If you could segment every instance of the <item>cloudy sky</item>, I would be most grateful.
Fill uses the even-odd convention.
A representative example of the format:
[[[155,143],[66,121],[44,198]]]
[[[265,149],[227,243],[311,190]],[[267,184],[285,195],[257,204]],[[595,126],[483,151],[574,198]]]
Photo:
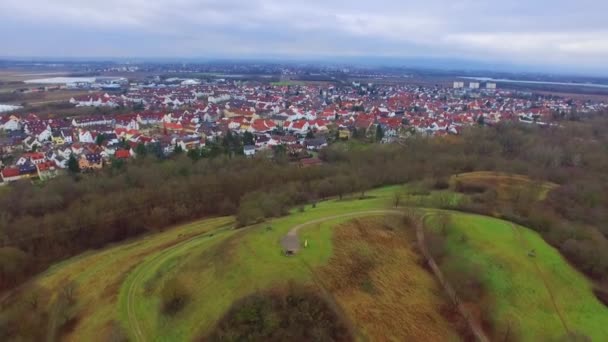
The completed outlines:
[[[608,72],[608,0],[516,0],[502,1],[480,0],[364,0],[52,0],[0,0],[0,57],[187,57],[191,58],[220,57],[252,58],[270,56],[295,58],[376,56],[383,57],[425,57],[465,59],[491,63],[504,63],[580,70]]]

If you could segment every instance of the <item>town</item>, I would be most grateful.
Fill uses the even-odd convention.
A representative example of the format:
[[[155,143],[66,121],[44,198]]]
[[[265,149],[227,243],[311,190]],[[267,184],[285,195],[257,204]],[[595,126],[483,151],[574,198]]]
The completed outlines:
[[[0,113],[0,143],[2,184],[22,179],[46,180],[64,172],[89,172],[148,153],[163,158],[182,152],[195,159],[225,153],[251,156],[266,151],[283,153],[292,161],[308,166],[320,163],[315,152],[336,141],[352,139],[382,143],[403,142],[410,135],[438,136],[454,134],[471,125],[491,125],[506,121],[517,121],[530,124],[549,125],[556,116],[594,112],[607,108],[608,103],[553,96],[542,96],[516,90],[498,89],[495,82],[455,81],[452,86],[421,86],[409,84],[378,84],[358,82],[337,85],[329,82],[245,82],[227,79],[205,80],[156,77],[152,82],[134,82],[127,84],[125,79],[102,86],[87,94],[74,96],[68,101],[72,106],[91,108],[90,114],[68,117],[42,117],[13,108],[13,112]],[[90,82],[76,78],[76,83],[66,84],[67,88],[90,87]],[[94,114],[100,108],[109,109],[110,114]],[[103,91],[118,87],[120,91]]]

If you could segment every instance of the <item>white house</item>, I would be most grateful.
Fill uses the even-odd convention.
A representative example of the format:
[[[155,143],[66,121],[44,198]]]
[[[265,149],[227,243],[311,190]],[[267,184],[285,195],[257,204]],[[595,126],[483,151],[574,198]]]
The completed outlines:
[[[245,145],[243,148],[244,155],[247,156],[251,156],[255,155],[256,151],[256,147],[253,145]]]
[[[86,130],[79,130],[79,141],[82,143],[94,143],[95,141],[90,131]]]
[[[0,128],[1,128],[5,130],[12,130],[10,131],[18,130],[21,128],[20,121],[20,119],[15,116],[9,116],[11,117],[6,117],[0,118]]]
[[[40,132],[37,136],[37,140],[40,142],[48,141],[51,139],[52,135],[52,131],[47,127],[48,128]]]

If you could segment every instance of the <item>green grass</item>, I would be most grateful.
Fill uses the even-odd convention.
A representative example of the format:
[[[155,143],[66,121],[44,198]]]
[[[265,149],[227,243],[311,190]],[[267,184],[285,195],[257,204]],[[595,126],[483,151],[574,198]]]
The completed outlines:
[[[141,265],[130,275],[122,286],[119,304],[121,321],[128,323],[124,326],[129,330],[128,294],[131,286],[135,286],[134,310],[140,322],[145,322],[145,340],[169,341],[174,340],[187,340],[209,330],[234,301],[259,290],[293,281],[300,283],[309,283],[313,281],[311,268],[325,264],[331,256],[331,228],[337,224],[352,219],[352,217],[335,218],[304,229],[300,235],[302,242],[308,239],[308,245],[296,257],[285,257],[278,242],[293,226],[326,217],[379,208],[384,208],[388,205],[390,188],[369,192],[375,197],[364,200],[353,199],[335,200],[319,203],[314,210],[309,205],[304,212],[294,211],[291,215],[260,224],[256,226],[223,234],[214,238],[213,242],[193,240],[166,254],[156,257]],[[192,300],[177,316],[170,318],[160,315],[158,294],[161,287],[157,288],[153,295],[145,294],[143,283],[158,277],[157,271],[176,257],[184,254],[190,254],[181,265],[174,267],[173,272],[162,274],[160,282],[165,281],[179,273],[181,279],[185,279],[192,294]],[[137,336],[131,336],[135,341]]]
[[[452,225],[448,231],[447,246],[450,257],[479,265],[483,272],[482,278],[493,300],[492,318],[498,331],[506,331],[509,323],[520,332],[522,341],[537,341],[554,339],[564,335],[566,331],[551,301],[549,290],[553,294],[557,309],[562,315],[569,330],[583,333],[596,341],[606,340],[608,336],[608,309],[596,299],[592,292],[592,284],[581,274],[572,268],[556,250],[550,246],[535,232],[504,221],[487,217],[459,213],[452,215]],[[528,254],[532,249],[537,256],[531,258]]]
[[[80,313],[80,320],[75,330],[70,336],[71,340],[80,341],[103,340],[99,333],[109,322],[117,318],[117,295],[124,278],[144,260],[152,256],[158,252],[192,236],[232,225],[233,218],[220,218],[193,222],[162,233],[146,236],[134,241],[106,248],[102,250],[88,252],[54,265],[26,287],[21,297],[25,298],[38,287],[54,292],[61,288],[63,283],[74,280],[78,286],[77,295],[77,309]]]
[[[292,227],[318,219],[391,207],[395,191],[408,191],[404,186],[391,186],[367,192],[366,199],[360,200],[358,194],[347,196],[342,200],[334,199],[318,203],[316,208],[306,207],[304,212],[294,209],[290,215],[240,230],[227,229],[234,223],[233,217],[203,220],[98,251],[92,251],[56,264],[26,287],[25,296],[36,285],[55,292],[67,279],[78,282],[78,307],[81,319],[67,339],[75,341],[104,340],[103,331],[110,321],[120,321],[132,340],[159,341],[189,340],[208,331],[235,301],[257,291],[294,281],[303,284],[315,282],[312,269],[328,264],[333,254],[332,235],[335,225],[351,220],[353,216],[339,217],[308,226],[300,232],[301,242],[308,240],[308,247],[303,249],[294,257],[283,257],[279,241]],[[481,263],[496,300],[495,318],[499,320],[504,317],[515,317],[529,339],[559,336],[560,324],[548,303],[546,290],[527,256],[527,249],[536,248],[539,266],[554,286],[557,303],[570,327],[600,340],[606,336],[608,313],[592,295],[589,282],[575,271],[536,234],[524,228],[520,229],[524,239],[531,247],[524,247],[511,226],[503,221],[473,215],[457,214],[450,241],[450,249],[463,258]],[[160,292],[164,283],[178,275],[188,290],[191,300],[174,318],[160,314]],[[457,238],[464,232],[468,237],[468,244],[461,244]],[[444,196],[446,192],[432,192],[429,198]]]

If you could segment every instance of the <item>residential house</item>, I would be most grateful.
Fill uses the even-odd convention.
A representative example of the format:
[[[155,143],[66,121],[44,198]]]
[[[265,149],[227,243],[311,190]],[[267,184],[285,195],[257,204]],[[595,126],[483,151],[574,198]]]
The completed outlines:
[[[56,177],[58,174],[58,170],[54,162],[52,161],[46,161],[44,162],[36,165],[38,176],[40,180],[47,180]]]
[[[102,157],[100,153],[85,153],[87,154],[82,154],[78,162],[79,162],[79,167],[82,171],[100,169],[103,167],[103,161]]]
[[[256,146],[254,145],[245,145],[243,148],[244,155],[249,157],[255,155],[256,151]]]
[[[0,174],[4,183],[8,183],[11,182],[16,181],[22,178],[19,168],[15,167],[8,167],[1,170]]]
[[[327,140],[323,137],[318,137],[320,138],[316,138],[306,139],[304,144],[308,150],[315,151],[317,151],[327,146],[328,146]]]

